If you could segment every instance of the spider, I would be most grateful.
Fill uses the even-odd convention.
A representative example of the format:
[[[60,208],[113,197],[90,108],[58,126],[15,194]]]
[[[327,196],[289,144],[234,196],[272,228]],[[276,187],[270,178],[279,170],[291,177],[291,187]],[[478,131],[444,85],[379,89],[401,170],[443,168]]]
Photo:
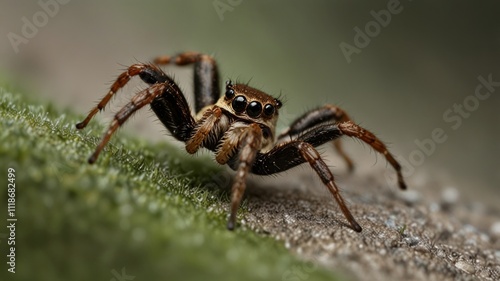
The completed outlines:
[[[315,148],[332,140],[335,148],[346,162],[350,171],[354,166],[349,157],[343,152],[339,140],[342,135],[360,139],[384,156],[397,173],[399,188],[406,189],[399,164],[380,140],[369,131],[354,123],[341,108],[331,105],[326,105],[305,113],[297,119],[280,135],[276,136],[275,130],[282,101],[246,84],[234,83],[230,80],[225,83],[224,95],[220,96],[218,64],[210,55],[194,52],[184,52],[174,56],[162,56],[155,59],[153,63],[137,63],[132,65],[116,79],[109,91],[96,106],[92,109],[84,120],[76,125],[76,129],[84,129],[98,111],[103,110],[113,96],[135,76],[139,76],[149,86],[135,95],[124,107],[119,110],[88,161],[91,165],[96,161],[100,153],[118,128],[137,111],[148,104],[158,118],[176,139],[185,143],[187,153],[194,154],[202,147],[214,152],[216,161],[222,165],[226,164],[236,172],[232,185],[230,209],[227,228],[233,230],[236,224],[236,215],[246,187],[247,174],[268,175],[285,171],[300,164],[307,162],[316,173],[333,196],[352,229],[360,233],[362,229],[349,210],[340,193],[329,168]],[[186,100],[178,85],[158,67],[172,63],[179,66],[194,65],[194,82],[195,110],[197,114],[193,116]]]

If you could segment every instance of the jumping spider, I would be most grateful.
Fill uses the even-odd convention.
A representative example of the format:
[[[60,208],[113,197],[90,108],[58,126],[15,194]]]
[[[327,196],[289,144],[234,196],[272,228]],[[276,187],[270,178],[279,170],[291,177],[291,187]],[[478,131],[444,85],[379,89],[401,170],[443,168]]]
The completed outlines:
[[[236,173],[231,192],[230,214],[227,225],[227,229],[234,230],[237,212],[245,190],[247,173],[268,175],[285,171],[307,161],[334,197],[353,230],[360,232],[362,229],[350,212],[334,181],[333,175],[315,148],[329,141],[334,141],[334,145],[352,171],[353,163],[342,150],[338,138],[344,135],[360,139],[384,156],[397,172],[400,189],[406,189],[400,166],[381,141],[370,132],[354,123],[342,109],[332,105],[326,105],[306,113],[293,122],[289,128],[276,137],[275,130],[282,102],[278,99],[245,84],[226,82],[224,95],[220,97],[219,74],[216,62],[211,56],[194,52],[185,52],[172,57],[166,56],[157,58],[154,64],[137,63],[132,65],[115,80],[110,90],[84,120],[76,125],[76,129],[83,129],[98,111],[102,110],[118,90],[126,85],[132,77],[138,75],[149,87],[139,92],[117,113],[88,162],[93,163],[97,160],[98,156],[113,134],[126,120],[138,110],[149,104],[159,119],[175,138],[186,143],[187,153],[194,154],[201,146],[214,152],[216,161],[221,165],[228,164]],[[172,62],[179,66],[194,64],[194,87],[196,116],[192,115],[186,99],[176,83],[158,67]]]

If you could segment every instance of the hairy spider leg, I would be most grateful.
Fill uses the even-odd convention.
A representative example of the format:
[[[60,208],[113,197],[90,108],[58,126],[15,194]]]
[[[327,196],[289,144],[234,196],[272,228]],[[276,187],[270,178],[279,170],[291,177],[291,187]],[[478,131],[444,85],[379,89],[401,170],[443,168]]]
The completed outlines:
[[[361,227],[356,221],[354,217],[349,210],[334,180],[334,177],[329,168],[316,150],[313,145],[303,140],[293,140],[283,143],[266,153],[257,153],[255,160],[252,166],[251,172],[255,174],[266,175],[282,172],[303,163],[308,162],[312,168],[327,187],[329,191],[333,196],[350,225],[352,229],[358,232],[362,231]],[[329,141],[340,136],[340,131],[330,131],[330,138],[322,143]]]
[[[90,164],[94,163],[97,159],[100,153],[105,146],[109,141],[111,137],[114,133],[131,115],[144,106],[151,103],[153,99],[154,99],[160,95],[168,85],[164,84],[156,84],[142,91],[135,95],[129,103],[124,106],[121,110],[117,112],[114,118],[109,127],[104,134],[100,142],[96,148],[93,154],[89,157],[88,161]]]
[[[216,127],[217,123],[219,122],[222,115],[223,114],[221,109],[217,107],[208,108],[204,113],[201,119],[198,123],[199,124],[194,131],[193,135],[187,140],[185,148],[188,153],[192,154],[196,153],[203,143],[211,133],[213,128]]]
[[[153,65],[140,63],[131,65],[125,72],[121,73],[112,85],[109,91],[101,100],[95,107],[93,107],[85,119],[81,122],[75,125],[77,129],[81,129],[85,128],[94,116],[98,112],[104,109],[111,99],[116,93],[120,89],[124,87],[130,80],[134,76],[143,74],[148,72],[152,73],[156,72],[157,73],[162,71]]]
[[[302,140],[311,144],[315,147],[321,145],[330,140],[335,139],[343,135],[360,139],[361,140],[366,143],[376,151],[384,156],[390,165],[393,167],[397,174],[399,187],[404,190],[407,188],[403,178],[400,164],[395,159],[381,140],[377,138],[374,134],[351,121],[334,124],[318,125],[297,138],[297,140]],[[336,134],[340,133],[340,135]]]
[[[173,56],[161,56],[156,58],[153,62],[159,65],[164,65],[173,63],[179,66],[194,64],[194,82],[195,104],[195,109],[197,113],[207,106],[210,105],[215,104],[220,95],[220,88],[219,73],[216,61],[210,56],[205,54],[194,52],[184,52]]]
[[[212,57],[195,52],[185,52],[173,57],[161,57],[154,61],[159,64],[167,64],[173,60],[177,65],[195,64],[195,98],[197,111],[204,111],[198,122],[193,118],[186,100],[176,83],[159,68],[151,64],[133,64],[115,80],[110,90],[84,120],[75,126],[79,129],[84,128],[98,111],[102,110],[117,91],[121,88],[134,76],[138,75],[150,87],[138,93],[115,116],[88,162],[93,163],[116,130],[131,116],[138,110],[148,104],[162,122],[175,138],[186,143],[186,150],[190,153],[195,153],[202,145],[216,152],[216,160],[221,164],[228,164],[236,173],[231,194],[231,211],[227,226],[230,230],[235,227],[236,214],[246,187],[246,178],[249,172],[262,175],[266,175],[284,171],[307,161],[335,198],[345,216],[354,230],[361,232],[361,228],[348,209],[334,181],[333,175],[314,147],[332,141],[349,165],[350,160],[343,152],[338,141],[340,136],[344,135],[357,138],[367,143],[378,152],[383,154],[397,172],[400,188],[406,189],[399,164],[389,152],[383,143],[370,132],[352,122],[342,109],[332,106],[325,106],[307,113],[297,119],[280,137],[282,142],[266,153],[260,152],[263,133],[262,128],[257,124],[235,127],[231,126],[224,134],[219,146],[213,141],[219,141],[218,136],[222,127],[218,123],[229,124],[227,119],[219,107],[207,107],[216,102],[219,96],[219,76],[217,66]],[[289,136],[291,140],[283,141],[284,136]]]
[[[323,106],[306,112],[295,120],[287,129],[278,136],[278,141],[284,140],[288,137],[293,139],[293,137],[303,133],[308,130],[320,124],[345,122],[348,121],[353,121],[343,109],[333,105],[325,105]],[[346,163],[350,173],[354,170],[354,165],[352,160],[345,152],[341,143],[341,139],[336,139],[333,141],[334,147]]]
[[[376,151],[384,155],[386,159],[389,163],[395,170],[397,174],[399,187],[403,190],[407,189],[406,183],[404,181],[403,176],[401,170],[401,166],[389,151],[383,142],[374,135],[374,134],[358,125],[357,125],[352,122],[344,122],[338,124],[338,128],[344,135],[360,139],[372,147]]]
[[[402,189],[407,189],[401,173],[401,167],[387,149],[385,145],[369,131],[349,121],[336,124],[322,124],[312,127],[304,133],[291,140],[280,144],[266,153],[258,153],[252,167],[251,172],[260,175],[268,175],[284,171],[306,162],[313,168],[335,198],[345,216],[354,230],[361,231],[361,228],[349,211],[336,185],[335,185],[333,176],[328,167],[313,148],[343,136],[343,135],[358,138],[369,145],[378,152],[384,155],[388,162],[391,164],[398,174],[399,186]]]
[[[102,140],[94,153],[89,159],[89,163],[94,163],[97,159],[98,155],[110,138],[114,131],[129,118],[132,114],[148,103],[159,119],[177,140],[187,141],[196,125],[194,118],[191,114],[189,106],[181,91],[175,82],[160,69],[154,65],[148,64],[134,64],[121,74],[113,84],[108,94],[104,96],[97,106],[93,108],[85,120],[75,125],[79,129],[84,128],[98,111],[104,108],[114,94],[121,88],[134,76],[139,76],[146,83],[152,86],[133,97],[131,102],[124,106],[116,115],[110,127],[104,135]]]
[[[261,145],[263,131],[257,123],[253,123],[244,129],[239,138],[240,141],[239,146],[238,162],[235,168],[236,173],[231,190],[231,197],[230,216],[228,220],[227,227],[229,230],[233,230],[236,224],[236,215],[246,188],[246,179],[254,162],[257,152]]]
[[[362,227],[358,224],[349,210],[343,198],[340,193],[339,188],[336,186],[333,175],[330,170],[317,151],[312,145],[306,142],[299,142],[297,145],[297,149],[298,149],[303,159],[305,159],[316,172],[322,181],[326,186],[337,202],[342,212],[350,224],[353,229],[358,232],[362,232]]]
[[[160,120],[172,134],[177,139],[183,141],[188,141],[196,125],[194,118],[191,116],[187,102],[178,87],[173,80],[161,83],[157,83],[142,91],[135,95],[130,102],[123,107],[115,116],[109,128],[105,133],[95,151],[89,159],[89,163],[94,163],[98,156],[113,134],[132,114],[146,105],[149,104]]]
[[[224,165],[230,160],[236,161],[236,165],[232,166],[236,173],[231,190],[231,196],[230,215],[228,219],[227,226],[228,230],[234,230],[236,223],[236,215],[246,188],[246,179],[251,168],[258,150],[261,148],[263,132],[259,124],[255,123],[238,127],[235,122],[225,133],[215,151],[216,156],[216,160],[219,164]],[[218,124],[222,117],[222,110],[217,107],[212,108],[208,108],[199,122],[191,137],[186,143],[186,150],[190,153],[194,153],[209,139],[213,137]]]

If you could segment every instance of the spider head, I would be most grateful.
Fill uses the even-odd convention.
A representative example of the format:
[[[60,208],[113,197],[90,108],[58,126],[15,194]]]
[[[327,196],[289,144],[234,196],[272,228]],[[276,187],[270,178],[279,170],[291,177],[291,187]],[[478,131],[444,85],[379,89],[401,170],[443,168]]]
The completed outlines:
[[[233,116],[238,119],[261,124],[268,128],[273,136],[278,117],[278,109],[282,106],[282,102],[275,98],[257,89],[251,87],[245,84],[233,84],[230,80],[226,84],[225,94],[221,97],[217,103],[217,105]]]

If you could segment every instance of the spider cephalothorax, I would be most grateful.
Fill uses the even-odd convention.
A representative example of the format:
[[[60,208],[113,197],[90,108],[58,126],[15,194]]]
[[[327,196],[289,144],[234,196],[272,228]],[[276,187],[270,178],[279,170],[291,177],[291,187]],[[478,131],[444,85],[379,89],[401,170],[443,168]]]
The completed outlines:
[[[268,151],[274,143],[275,135],[275,129],[278,118],[278,110],[282,105],[281,101],[266,94],[256,89],[243,84],[237,84],[233,85],[231,81],[226,82],[226,90],[224,95],[217,101],[216,106],[222,109],[225,114],[229,115],[232,120],[242,122],[243,127],[251,123],[257,123],[260,127],[262,131],[262,142],[259,150]]]
[[[244,84],[227,82],[224,94],[220,95],[218,70],[215,60],[210,56],[193,52],[186,52],[173,57],[166,56],[157,58],[154,64],[134,64],[119,76],[108,93],[83,121],[75,125],[79,129],[84,128],[97,112],[105,107],[113,95],[133,77],[138,75],[149,87],[135,95],[130,102],[119,111],[94,152],[89,159],[89,163],[94,163],[111,136],[131,115],[148,103],[159,119],[176,139],[185,142],[187,152],[192,154],[202,147],[214,151],[216,161],[220,164],[227,164],[237,172],[232,186],[230,214],[227,227],[234,230],[236,219],[236,214],[246,187],[246,178],[249,173],[267,175],[282,172],[303,163],[308,162],[334,197],[351,226],[356,232],[362,230],[348,209],[334,181],[333,175],[314,147],[333,141],[336,148],[352,170],[353,165],[350,159],[342,150],[338,138],[344,135],[360,139],[382,154],[397,172],[400,189],[406,189],[399,164],[390,153],[384,144],[370,132],[355,124],[342,109],[332,105],[327,105],[308,112],[300,117],[278,136],[274,134],[282,102],[277,99],[259,90]],[[194,64],[195,100],[195,109],[197,114],[193,116],[184,96],[175,81],[156,66],[173,62],[178,65]]]

